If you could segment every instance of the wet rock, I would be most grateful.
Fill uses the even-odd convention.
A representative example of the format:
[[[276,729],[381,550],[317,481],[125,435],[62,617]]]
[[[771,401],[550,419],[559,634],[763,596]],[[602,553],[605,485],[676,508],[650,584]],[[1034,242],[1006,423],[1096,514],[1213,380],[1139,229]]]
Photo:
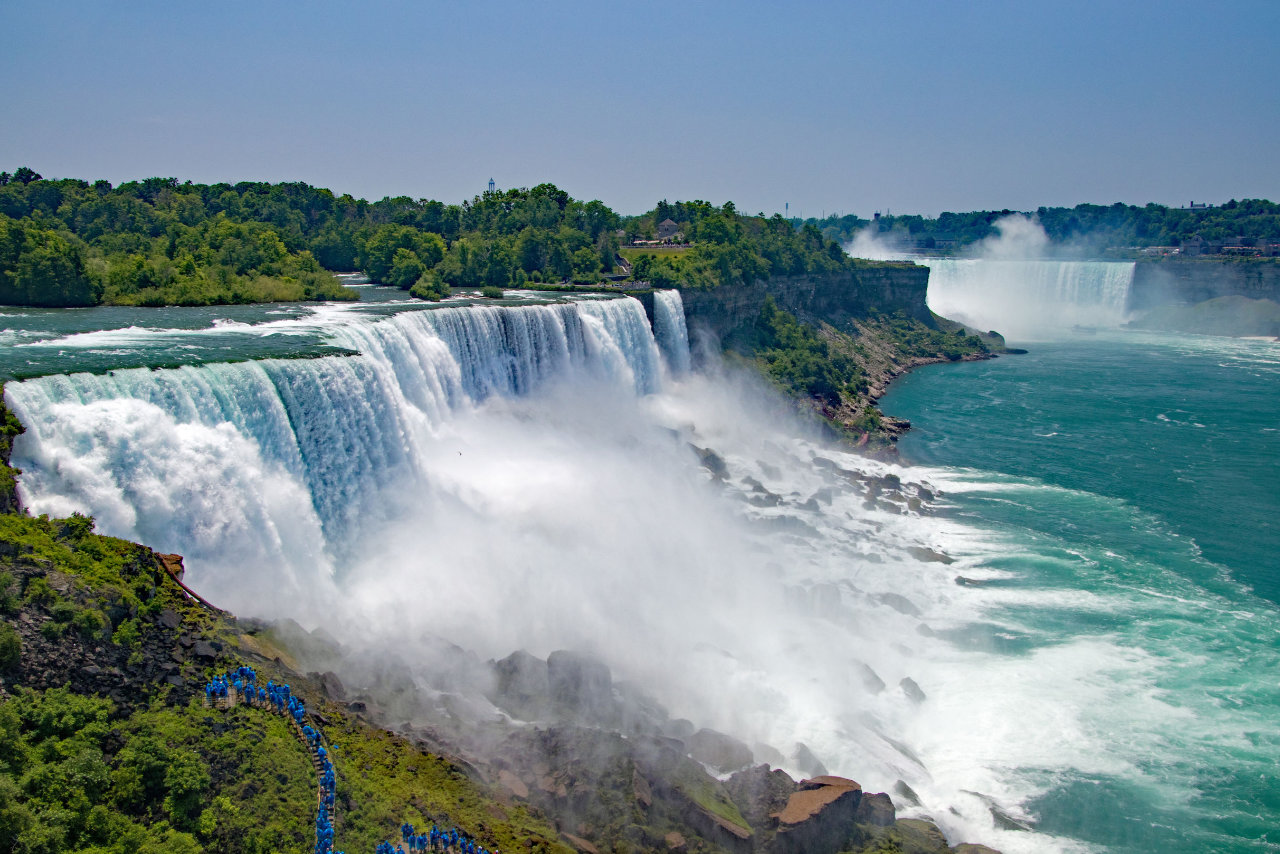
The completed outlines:
[[[611,673],[607,665],[593,657],[582,653],[560,650],[550,654],[547,661],[547,670],[549,693],[552,703],[559,709],[579,719],[599,723],[607,723],[617,716],[613,698]]]
[[[824,776],[828,774],[828,770],[813,752],[804,743],[797,743],[794,755],[795,767],[810,777],[815,778]]]
[[[701,465],[717,480],[723,481],[728,478],[729,472],[726,464],[722,457],[709,448],[703,448],[690,444],[690,446],[698,456]]]
[[[677,852],[684,851],[687,845],[687,841],[683,835],[678,832],[673,831],[666,834],[664,838],[667,848],[671,851]]]
[[[761,828],[770,824],[770,816],[783,812],[789,799],[799,788],[797,783],[781,770],[770,770],[769,765],[761,764],[735,773],[725,783],[725,788],[733,802],[750,825],[755,828]]]
[[[998,805],[993,804],[989,806],[989,811],[993,818],[997,827],[1008,830],[1023,831],[1031,832],[1035,830],[1034,824],[1014,816],[1000,808]]]
[[[879,694],[885,689],[886,685],[870,666],[864,663],[858,662],[857,667],[863,686],[872,694]]]
[[[167,609],[162,610],[158,618],[159,624],[168,629],[176,629],[181,623],[181,618],[174,610],[165,608]]]
[[[960,586],[971,586],[976,587],[985,585],[986,581],[980,579],[976,579],[963,576],[956,576],[955,583]]]
[[[941,563],[945,565],[954,563],[954,558],[930,548],[913,546],[907,548],[907,552],[918,560],[928,563]]]
[[[775,507],[782,503],[782,496],[767,491],[765,494],[754,494],[748,498],[748,503],[757,507]]]
[[[971,843],[962,843],[953,847],[951,850],[955,854],[999,854],[1001,853],[997,850],[984,845]]]
[[[894,805],[889,795],[884,793],[864,793],[858,807],[855,817],[858,823],[881,827],[892,826],[895,822],[896,814]]]
[[[896,593],[884,593],[876,595],[875,600],[905,615],[916,617],[921,616],[921,611],[916,605],[904,596]]]
[[[899,819],[894,826],[900,841],[901,848],[905,851],[938,852],[946,852],[950,850],[944,835],[933,822],[922,819]]]
[[[744,768],[752,763],[754,758],[750,749],[744,742],[726,734],[705,728],[699,730],[686,740],[690,755],[698,761],[714,769],[719,773],[726,773]]]
[[[917,794],[904,780],[899,780],[894,783],[893,791],[894,795],[898,797],[899,801],[909,806],[921,806],[922,804]]]
[[[519,650],[491,665],[495,676],[495,689],[490,699],[496,704],[518,718],[538,718],[544,713],[550,693],[550,684],[547,663],[523,650]]]
[[[670,738],[679,740],[683,742],[693,735],[696,729],[693,723],[687,719],[679,718],[667,722],[663,729],[663,733]]]
[[[337,675],[332,672],[324,672],[319,679],[321,689],[328,698],[338,703],[345,702],[346,696],[345,688]]]
[[[914,702],[918,704],[924,702],[928,697],[911,677],[905,677],[900,681],[899,686],[905,695]]]
[[[1027,821],[1012,815],[1003,808],[996,799],[983,793],[969,790],[961,790],[980,799],[987,807],[997,827],[1007,830],[1022,831],[1034,831],[1034,825]]]
[[[780,751],[768,744],[757,742],[750,746],[757,761],[768,764],[770,766],[775,768],[786,763],[786,758]]]
[[[198,658],[208,661],[216,660],[217,656],[217,652],[213,646],[208,642],[202,639],[197,641],[194,645],[192,649],[193,654]]]

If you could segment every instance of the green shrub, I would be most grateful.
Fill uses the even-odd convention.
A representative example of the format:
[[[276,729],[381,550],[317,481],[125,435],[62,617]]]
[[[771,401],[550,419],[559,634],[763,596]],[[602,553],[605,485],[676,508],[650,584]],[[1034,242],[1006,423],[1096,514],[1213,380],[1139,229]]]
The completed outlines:
[[[438,301],[451,295],[451,290],[436,270],[429,270],[423,274],[409,290],[410,296],[431,301]]]
[[[0,671],[7,671],[13,669],[19,662],[21,658],[21,640],[14,628],[7,623],[0,622]]]
[[[58,599],[50,609],[50,615],[52,619],[60,623],[69,623],[73,621],[78,614],[80,609],[73,603],[64,599]]]
[[[35,577],[28,582],[24,598],[27,603],[46,607],[51,606],[61,598],[44,577]]]
[[[71,517],[61,520],[60,531],[61,538],[75,542],[81,540],[89,534],[93,533],[96,521],[90,516],[74,512]]]
[[[487,285],[481,288],[481,294],[484,298],[493,299],[501,299],[506,295],[502,288],[495,286],[489,286]]]
[[[9,614],[17,613],[20,603],[20,599],[18,595],[18,584],[10,572],[0,572],[0,613]]]
[[[123,621],[115,629],[112,635],[113,642],[121,646],[137,650],[141,644],[141,634],[137,619],[132,618]]]
[[[101,611],[91,608],[85,608],[77,611],[72,620],[72,624],[85,638],[103,638],[108,634],[109,620]]]

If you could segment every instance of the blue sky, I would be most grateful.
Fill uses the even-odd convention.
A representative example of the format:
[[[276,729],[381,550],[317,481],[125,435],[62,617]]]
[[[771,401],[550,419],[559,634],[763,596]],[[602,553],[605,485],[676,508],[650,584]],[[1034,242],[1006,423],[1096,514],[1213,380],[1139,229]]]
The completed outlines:
[[[421,2],[346,4],[323,2],[0,2],[0,70],[5,118],[0,124],[0,170],[28,164],[46,176],[122,180],[159,175],[199,181],[300,180],[369,198],[400,194],[456,201],[476,195],[492,176],[501,188],[553,181],[579,198],[598,198],[623,213],[640,213],[659,199],[733,200],[742,210],[820,215],[825,211],[917,213],[1094,202],[1165,203],[1280,196],[1280,2],[1008,2],[752,3]]]

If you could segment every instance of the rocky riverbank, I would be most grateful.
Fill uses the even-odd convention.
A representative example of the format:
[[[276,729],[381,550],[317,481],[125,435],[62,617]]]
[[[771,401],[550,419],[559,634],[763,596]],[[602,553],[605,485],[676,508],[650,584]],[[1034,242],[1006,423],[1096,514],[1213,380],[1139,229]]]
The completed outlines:
[[[861,262],[855,269],[834,274],[768,278],[740,287],[681,292],[692,337],[717,340],[728,353],[754,364],[847,438],[871,454],[894,454],[894,443],[910,426],[907,421],[885,415],[875,406],[893,379],[921,365],[950,361],[988,359],[1006,350],[1002,336],[988,331],[973,330],[930,312],[925,302],[930,268],[908,262]],[[822,342],[795,357],[794,335],[784,345],[770,329],[772,315],[779,310],[815,332]],[[790,375],[779,375],[773,355],[782,346],[781,359],[793,365],[803,361],[802,382],[788,382]],[[810,378],[815,370],[831,379],[816,383]]]

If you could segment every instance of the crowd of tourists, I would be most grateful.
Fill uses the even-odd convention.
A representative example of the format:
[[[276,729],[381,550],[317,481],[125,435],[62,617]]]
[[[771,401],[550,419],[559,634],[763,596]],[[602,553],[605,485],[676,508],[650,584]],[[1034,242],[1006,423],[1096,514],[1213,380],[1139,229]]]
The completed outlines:
[[[429,832],[417,833],[413,824],[405,823],[400,827],[403,844],[394,846],[387,840],[377,846],[375,854],[405,854],[409,852],[454,852],[454,854],[493,854],[456,829],[442,829],[433,824]]]
[[[321,731],[306,720],[305,704],[294,695],[290,685],[269,681],[264,685],[258,685],[256,671],[243,665],[231,672],[214,675],[205,686],[205,705],[226,709],[241,703],[289,718],[295,733],[310,753],[319,778],[315,832],[314,854],[345,854],[333,849],[336,799],[336,774]],[[375,854],[405,854],[409,852],[448,852],[452,854],[493,854],[456,829],[442,829],[433,824],[429,831],[418,834],[412,824],[405,823],[401,827],[402,844],[393,845],[388,840],[378,844]]]

